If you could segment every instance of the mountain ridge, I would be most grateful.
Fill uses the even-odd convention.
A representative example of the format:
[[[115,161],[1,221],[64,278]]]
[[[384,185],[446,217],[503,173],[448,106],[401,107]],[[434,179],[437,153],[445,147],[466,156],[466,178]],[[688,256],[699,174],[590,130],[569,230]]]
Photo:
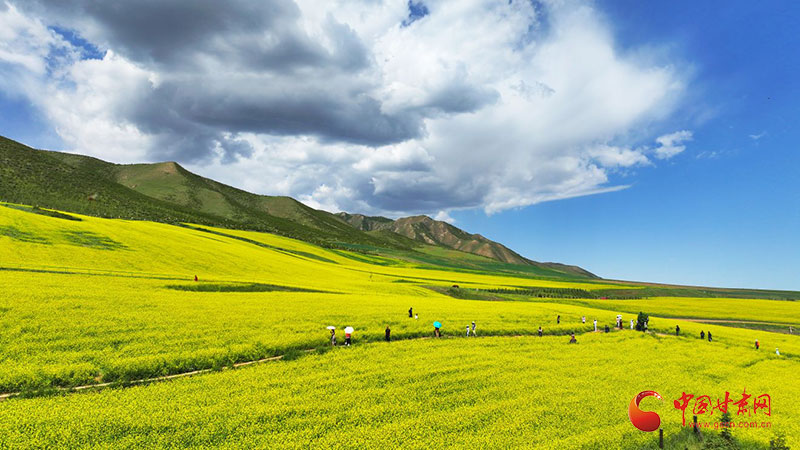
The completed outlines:
[[[433,219],[425,215],[412,216],[394,219],[378,216],[371,216],[341,212],[336,214],[340,218],[356,228],[368,232],[387,230],[401,235],[413,240],[431,245],[443,246],[512,264],[529,265],[537,265],[554,269],[596,278],[595,275],[579,267],[559,263],[539,262],[526,258],[502,244],[491,240],[479,234],[473,234],[460,229],[449,223]]]
[[[599,278],[579,267],[553,263],[540,263],[525,258],[503,245],[426,216],[413,216],[395,220],[379,217],[342,213],[336,214],[314,209],[290,197],[254,194],[193,173],[174,161],[140,164],[116,164],[83,155],[34,149],[0,135],[0,200],[102,217],[147,220],[172,223],[192,223],[267,232],[286,236],[325,246],[361,250],[379,248],[412,251],[425,245],[445,248],[481,256],[505,263],[540,267],[555,276]]]

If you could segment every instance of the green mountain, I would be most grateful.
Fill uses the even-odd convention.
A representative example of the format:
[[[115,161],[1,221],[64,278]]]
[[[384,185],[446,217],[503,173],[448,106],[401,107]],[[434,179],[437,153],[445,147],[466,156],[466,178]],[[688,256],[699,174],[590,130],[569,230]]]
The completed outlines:
[[[574,266],[530,261],[502,245],[479,235],[470,234],[449,224],[421,216],[395,220],[342,213],[336,215],[311,208],[289,197],[256,195],[194,174],[174,162],[120,165],[85,156],[34,149],[0,136],[0,200],[10,202],[60,210],[101,217],[156,221],[170,223],[187,223],[270,232],[329,247],[338,247],[394,256],[419,263],[484,270],[522,271],[540,276],[596,278],[593,274]],[[462,251],[486,258],[464,257]]]
[[[171,223],[190,223],[269,232],[299,239],[328,247],[339,245],[362,245],[400,249],[410,249],[412,243],[380,238],[355,230],[331,214],[310,208],[288,197],[269,197],[252,194],[193,174],[175,163],[120,165],[85,156],[33,149],[0,136],[0,200],[102,217],[157,221]]]

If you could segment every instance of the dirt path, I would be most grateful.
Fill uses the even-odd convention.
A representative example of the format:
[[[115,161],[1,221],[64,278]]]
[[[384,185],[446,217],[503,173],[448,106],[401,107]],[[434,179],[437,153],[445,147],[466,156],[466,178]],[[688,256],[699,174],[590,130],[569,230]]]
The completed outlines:
[[[133,380],[122,383],[116,382],[110,382],[84,385],[72,387],[56,387],[55,391],[65,393],[119,386],[125,386],[138,385],[169,380],[214,372],[218,369],[207,368],[170,375]],[[285,355],[278,355],[271,357],[236,363],[229,367],[223,367],[222,370],[226,370],[264,363],[282,360]],[[538,336],[537,332],[528,334],[503,335],[483,334],[475,337],[510,337],[517,338]],[[0,393],[0,402],[15,397],[22,395],[22,392]],[[695,319],[678,319],[695,322],[734,322],[736,321]],[[397,341],[434,339],[430,336],[421,336],[419,337],[395,339]],[[605,333],[599,327],[597,331],[591,330],[576,335],[591,333]],[[464,336],[444,336],[439,339],[453,339],[464,338]],[[737,323],[773,324],[769,322],[757,322],[741,321]],[[302,350],[306,353],[317,352],[316,348]],[[654,333],[663,336],[672,336],[672,334],[662,333]],[[555,336],[568,337],[564,335],[546,335]],[[611,331],[620,331],[616,327]],[[345,346],[339,344],[340,348]],[[628,331],[627,328],[621,331]],[[367,344],[372,342],[367,340]]]
[[[141,379],[131,381],[124,383],[127,385],[135,385],[168,380],[212,372],[215,369],[201,369],[177,374]],[[55,390],[62,392],[77,392],[90,389],[99,389],[113,386],[119,383],[111,382],[78,386],[72,387],[59,387]],[[236,368],[256,364],[283,359],[284,355],[277,356],[251,361],[236,363],[232,367]],[[21,395],[21,392],[8,393],[0,394],[0,401]],[[304,350],[307,352],[315,351],[315,349]]]
[[[94,389],[99,389],[116,386],[125,386],[145,384],[187,377],[214,372],[216,369],[208,368],[206,369],[201,369],[175,374],[128,381],[123,383],[117,382],[111,382],[91,384],[71,387],[55,387],[55,391],[64,393],[77,392]],[[279,355],[271,357],[255,360],[236,363],[231,367],[223,367],[222,370],[226,370],[269,362],[282,360],[285,355]],[[22,392],[10,392],[0,394],[0,401],[2,401],[22,395]],[[511,337],[536,336],[536,334],[504,335],[499,335],[495,336],[490,334],[480,336],[483,337]],[[398,341],[432,339],[432,336],[421,336],[421,337],[402,339],[397,339]],[[303,352],[308,353],[317,351],[317,349],[304,349]],[[439,339],[458,338],[455,336],[445,336]],[[344,347],[344,345],[340,345],[337,347]]]

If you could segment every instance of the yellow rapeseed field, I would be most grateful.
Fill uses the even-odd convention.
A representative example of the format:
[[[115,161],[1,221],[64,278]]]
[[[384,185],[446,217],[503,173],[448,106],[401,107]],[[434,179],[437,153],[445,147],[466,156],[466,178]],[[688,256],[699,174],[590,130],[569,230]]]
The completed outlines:
[[[746,392],[772,395],[771,429],[736,429],[735,436],[750,446],[764,445],[778,430],[799,446],[800,337],[683,321],[668,317],[744,318],[790,323],[800,316],[797,302],[757,300],[701,299],[495,301],[458,299],[433,291],[425,286],[495,289],[550,288],[599,289],[620,286],[433,268],[381,256],[326,249],[295,240],[263,233],[82,217],[76,222],[0,207],[0,391],[37,397],[11,399],[0,403],[0,448],[89,447],[325,447],[384,448],[398,446],[639,448],[653,443],[653,436],[634,429],[626,415],[627,402],[642,389],[660,390],[665,401],[647,405],[662,416],[669,444],[690,446],[671,402],[685,391],[714,396]],[[288,360],[145,386],[49,396],[55,388],[143,379],[201,369],[216,369],[281,354]],[[330,349],[328,325],[337,327],[341,344],[345,325],[355,327],[353,347]],[[648,335],[630,330],[628,325],[640,310],[652,313]],[[625,328],[608,334],[593,332],[593,320],[613,327],[616,314],[622,314]],[[431,338],[434,320],[442,323],[442,339]],[[473,320],[479,337],[463,336]],[[578,346],[566,344],[570,332],[578,333]],[[698,339],[700,331],[714,333],[713,342]],[[389,326],[394,342],[382,343],[385,328]],[[419,318],[407,317],[410,307]],[[757,338],[763,349],[753,349]]]

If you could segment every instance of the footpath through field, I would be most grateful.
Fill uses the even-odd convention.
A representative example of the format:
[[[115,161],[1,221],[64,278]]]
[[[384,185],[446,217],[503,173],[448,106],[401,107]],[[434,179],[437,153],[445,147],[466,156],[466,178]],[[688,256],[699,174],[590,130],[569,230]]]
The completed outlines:
[[[58,387],[52,388],[57,392],[65,393],[78,392],[86,390],[107,388],[112,387],[122,387],[134,385],[138,385],[170,380],[210,373],[221,369],[208,368],[162,376],[145,378],[121,382],[109,382],[83,385],[71,387]],[[287,355],[277,355],[270,357],[254,360],[235,363],[231,366],[224,366],[221,370],[225,370],[281,360]],[[512,337],[537,336],[536,333],[513,335],[484,333],[479,336],[473,337]],[[10,392],[0,394],[0,402],[15,397],[21,396],[24,392]],[[423,336],[419,337],[394,339],[393,341],[402,341],[434,339],[430,336]],[[302,350],[303,353],[309,353],[318,351],[318,348],[310,348]],[[444,336],[437,339],[459,339],[455,336]],[[381,341],[367,341],[366,344],[372,343]],[[338,348],[344,348],[344,345],[339,345]]]
[[[204,374],[222,370],[226,370],[264,363],[283,360],[287,355],[283,354],[254,360],[235,363],[229,366],[225,366],[220,369],[214,368],[208,368],[161,376],[145,378],[121,382],[117,381],[83,385],[71,387],[55,387],[52,391],[64,393],[80,392],[86,390],[138,385],[170,380]],[[392,342],[398,342],[414,340],[443,339],[470,339],[474,337],[533,337],[538,336],[537,332],[517,334],[512,335],[499,333],[485,332],[479,335],[469,337],[459,336],[445,336],[438,338],[423,336],[393,339]],[[731,321],[712,319],[678,319],[693,322],[733,322],[763,324],[772,324],[769,322]],[[303,354],[320,351],[327,351],[333,347],[327,345],[316,348],[310,348],[302,350]],[[23,392],[0,393],[0,401],[23,395]],[[651,331],[647,332],[658,336],[673,337],[674,334]],[[603,333],[602,329],[574,333],[577,335],[582,335],[592,333]],[[557,336],[564,337],[569,335],[554,334],[545,334],[550,337]],[[381,341],[367,340],[364,344],[376,343]],[[627,331],[627,329],[621,330],[614,328],[614,332],[621,331]],[[339,345],[339,349],[347,346]]]

